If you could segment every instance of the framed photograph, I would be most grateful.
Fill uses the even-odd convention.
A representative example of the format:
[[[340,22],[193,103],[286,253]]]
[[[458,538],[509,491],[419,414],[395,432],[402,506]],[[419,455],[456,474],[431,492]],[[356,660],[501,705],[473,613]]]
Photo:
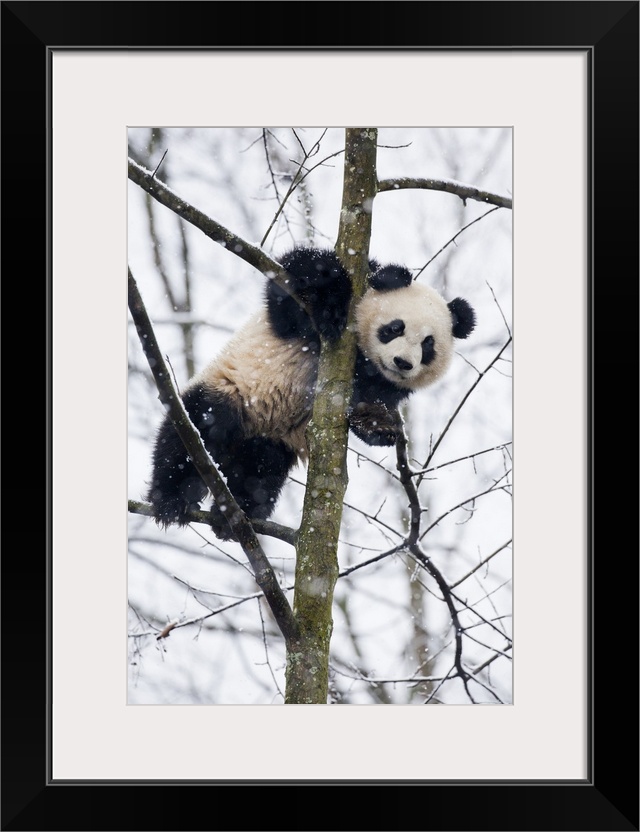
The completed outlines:
[[[614,507],[626,504],[625,450],[612,447],[612,436],[628,436],[621,413],[638,416],[627,400],[611,422],[615,366],[630,362],[621,311],[637,298],[638,2],[306,3],[303,35],[299,8],[283,3],[6,3],[2,3],[5,286],[12,271],[42,275],[46,402],[46,521],[42,551],[3,558],[3,829],[275,829],[638,830],[637,556],[628,557],[628,530]],[[316,370],[336,327],[355,333],[356,398],[347,410],[349,487],[344,503],[326,703],[352,707],[302,709],[290,688],[288,625],[300,613],[291,590],[296,567],[287,535],[306,519],[304,469],[290,465],[292,451],[256,446],[250,417],[243,410],[241,442],[219,385],[221,352],[255,380],[264,334],[239,359],[233,345],[246,344],[250,316],[270,322],[270,348],[301,350],[291,366]],[[252,549],[232,540],[189,484],[162,469],[165,390],[156,384],[147,346],[154,337],[178,391],[195,391],[224,429],[224,442],[207,446],[233,499],[252,516],[277,587],[273,597]],[[349,322],[339,288],[344,261],[325,259],[342,240],[350,130],[359,125],[377,151],[370,249],[358,269],[376,298],[372,340],[366,341],[364,312]],[[436,322],[395,295],[435,288],[455,341],[445,375],[414,394],[412,341],[427,369],[445,348]],[[348,808],[323,799],[312,817],[278,815],[259,797],[298,797],[348,789]],[[284,317],[297,327],[285,332],[275,307],[292,297],[285,287],[265,305],[264,283],[283,262],[305,307]],[[328,269],[331,324],[304,282],[311,262]],[[403,343],[389,358],[403,382],[358,380],[358,360],[384,371],[387,345]],[[226,24],[203,38],[205,15],[225,12]],[[282,480],[262,479],[260,455],[268,453]],[[41,246],[24,245],[26,228],[38,228]],[[613,343],[624,345],[619,362],[609,356]],[[223,460],[233,434],[233,464]]]

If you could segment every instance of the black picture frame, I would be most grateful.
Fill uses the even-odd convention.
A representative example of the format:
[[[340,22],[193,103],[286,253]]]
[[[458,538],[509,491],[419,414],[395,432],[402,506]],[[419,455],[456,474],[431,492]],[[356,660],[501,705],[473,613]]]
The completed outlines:
[[[638,269],[638,2],[420,2],[324,3],[307,28],[300,4],[273,2],[2,2],[2,62],[3,286],[10,315],[23,313],[26,325],[44,341],[37,359],[5,360],[12,391],[21,391],[8,402],[10,440],[5,499],[20,495],[20,511],[5,512],[6,543],[2,563],[2,830],[9,830],[331,829],[382,830],[638,830],[638,570],[637,501],[628,500],[629,467],[637,474],[637,454],[629,454],[629,437],[637,441]],[[588,50],[590,64],[589,303],[588,547],[590,692],[589,771],[585,782],[545,781],[334,781],[248,781],[55,782],[50,780],[50,659],[51,498],[50,413],[51,391],[50,170],[50,58],[53,49],[176,48],[429,49]],[[31,513],[40,520],[42,546],[33,546],[23,518]],[[13,460],[19,446],[29,461],[28,471]],[[44,442],[38,453],[25,454],[36,436]],[[572,201],[559,184],[550,198]],[[205,25],[214,5],[219,25]],[[35,501],[34,482],[41,486],[45,501]],[[254,753],[268,755],[256,739]],[[25,304],[24,277],[31,289]],[[568,319],[582,311],[568,308]]]

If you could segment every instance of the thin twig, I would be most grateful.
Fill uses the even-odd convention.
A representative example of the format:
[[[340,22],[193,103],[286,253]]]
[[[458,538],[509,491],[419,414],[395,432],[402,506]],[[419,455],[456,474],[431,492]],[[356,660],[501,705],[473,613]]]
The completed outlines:
[[[152,180],[156,175],[166,156],[168,152],[168,149],[166,149],[161,158],[158,164],[153,172],[151,176]]]
[[[425,475],[440,469],[459,462],[471,459],[475,459],[475,457],[498,450],[503,450],[513,443],[510,441],[471,454],[448,461],[439,465],[424,469],[413,471],[412,476]]]
[[[427,458],[422,468],[427,469],[437,450],[454,421],[473,392],[492,367],[495,365],[511,342],[512,338],[511,335],[496,355],[483,371],[478,371],[478,376],[455,409],[437,440],[432,447]],[[417,486],[421,484],[424,475],[420,475],[418,479]]]
[[[450,585],[451,590],[465,581],[490,560],[506,548],[512,543],[512,539],[510,539],[501,546],[485,558],[462,577]]]
[[[413,279],[417,280],[422,273],[434,260],[466,230],[471,226],[483,219],[487,216],[500,208],[500,206],[496,206],[470,222],[458,231],[439,251],[434,254],[416,274]]]

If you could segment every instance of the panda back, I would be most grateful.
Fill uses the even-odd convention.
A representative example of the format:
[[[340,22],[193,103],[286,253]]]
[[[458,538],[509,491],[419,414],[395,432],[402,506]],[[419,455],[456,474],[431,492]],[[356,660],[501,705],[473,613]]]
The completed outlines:
[[[252,317],[227,344],[217,358],[192,380],[190,386],[202,385],[206,390],[223,394],[226,400],[235,407],[247,437],[259,435],[282,441],[304,460],[307,452],[304,431],[311,414],[318,364],[317,354],[303,338],[281,338],[275,335],[265,312],[261,312]]]

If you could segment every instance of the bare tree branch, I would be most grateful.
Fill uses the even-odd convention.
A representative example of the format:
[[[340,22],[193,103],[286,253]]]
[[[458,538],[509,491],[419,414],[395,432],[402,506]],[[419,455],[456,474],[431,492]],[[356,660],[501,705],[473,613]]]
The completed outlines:
[[[512,541],[511,539],[495,550],[469,571],[462,577],[455,582],[451,584],[451,589],[452,589],[461,584],[471,576],[479,569],[490,561],[494,557],[510,545]]]
[[[396,443],[397,467],[400,473],[400,477],[401,483],[409,500],[410,512],[410,526],[409,535],[406,541],[406,546],[409,549],[417,543],[420,532],[420,525],[422,510],[420,505],[418,492],[413,481],[412,472],[409,465],[407,454],[407,440],[405,432],[403,428],[398,435]]]
[[[463,457],[459,457],[429,468],[421,469],[412,472],[412,476],[424,475],[465,460],[473,460],[478,456],[498,450],[504,450],[513,443],[511,442],[506,442],[498,445],[469,454]]]
[[[283,210],[287,202],[296,189],[304,180],[309,174],[313,170],[327,160],[325,159],[315,165],[307,171],[303,173],[305,162],[318,151],[322,140],[327,131],[325,129],[309,151],[307,151],[294,130],[293,133],[303,152],[303,160],[295,163],[299,166],[293,177],[289,187],[281,202],[274,180],[274,186],[279,204],[278,208],[260,243],[262,247]],[[342,150],[330,155],[327,159],[345,152]],[[265,150],[268,159],[268,151],[265,137]]]
[[[297,530],[282,525],[271,521],[256,519],[251,519],[251,524],[257,533],[275,538],[294,546],[297,538]],[[128,500],[128,512],[150,517],[155,517],[151,504],[132,500]],[[209,512],[202,510],[192,510],[186,513],[189,522],[198,523],[209,525]]]
[[[415,281],[435,259],[450,245],[466,230],[473,225],[483,219],[490,214],[498,210],[500,206],[496,206],[470,222],[464,226],[443,246],[433,255],[417,273],[414,277]]]
[[[469,199],[506,208],[512,209],[512,199],[507,197],[491,193],[454,180],[404,177],[378,181],[378,192],[393,191],[404,189],[423,189],[440,191],[456,195],[464,201]]]
[[[454,511],[477,499],[482,496],[499,491],[504,489],[504,486],[499,486],[494,483],[490,487],[463,500],[448,509],[429,525],[425,531],[420,536],[421,541],[425,537],[427,533],[440,523],[443,519]]]
[[[235,234],[182,199],[165,184],[156,178],[147,170],[129,158],[128,163],[129,178],[159,202],[199,229],[208,237],[248,263],[274,281],[289,294],[293,296],[303,309],[307,309],[305,305],[290,288],[289,276],[282,266],[263,251]]]
[[[229,491],[208,453],[197,429],[192,423],[172,380],[156,340],[150,320],[130,269],[128,278],[129,308],[137,329],[142,347],[157,385],[161,402],[167,409],[174,425],[194,465],[217,502],[223,497],[223,502],[230,506],[229,523],[231,530],[242,547],[253,568],[256,581],[265,594],[267,600],[287,642],[291,641],[297,634],[297,626],[290,606],[263,551],[250,523]]]
[[[496,355],[483,371],[478,371],[478,375],[476,379],[453,412],[439,437],[433,446],[422,468],[427,469],[437,450],[451,426],[453,422],[475,389],[481,381],[500,358],[511,342],[512,338],[511,335]],[[418,478],[417,487],[421,484],[424,475],[420,474]]]

